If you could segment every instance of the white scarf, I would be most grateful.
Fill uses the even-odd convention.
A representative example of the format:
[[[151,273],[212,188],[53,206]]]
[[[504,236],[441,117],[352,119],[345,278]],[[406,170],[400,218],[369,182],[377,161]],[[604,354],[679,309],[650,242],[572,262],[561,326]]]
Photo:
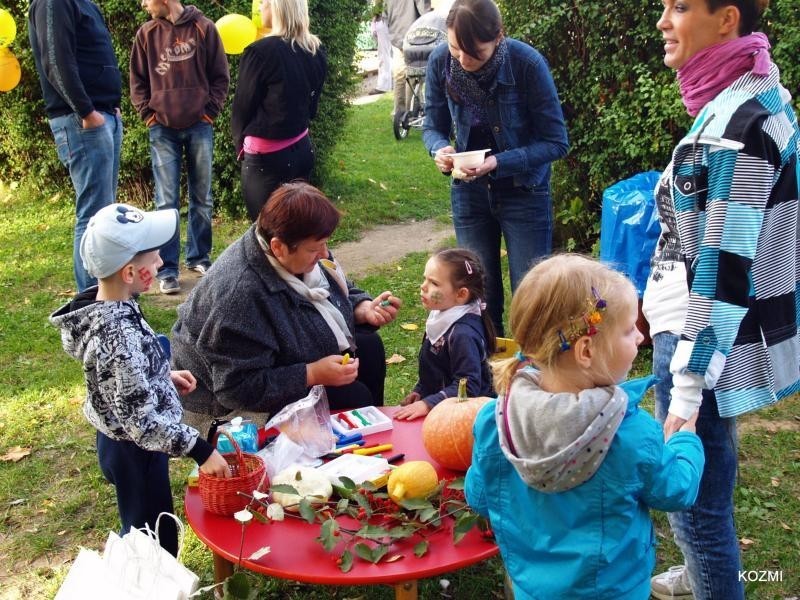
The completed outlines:
[[[312,271],[303,275],[302,280],[287,271],[275,257],[265,253],[266,257],[284,282],[293,290],[301,296],[309,300],[323,318],[335,337],[340,351],[355,350],[354,338],[342,314],[329,300],[330,292],[330,285],[319,264],[316,264]]]
[[[455,322],[465,315],[470,314],[481,315],[481,302],[476,300],[468,304],[462,305],[457,305],[445,310],[432,310],[429,315],[426,321],[426,334],[432,345],[435,345],[438,341],[450,328]]]

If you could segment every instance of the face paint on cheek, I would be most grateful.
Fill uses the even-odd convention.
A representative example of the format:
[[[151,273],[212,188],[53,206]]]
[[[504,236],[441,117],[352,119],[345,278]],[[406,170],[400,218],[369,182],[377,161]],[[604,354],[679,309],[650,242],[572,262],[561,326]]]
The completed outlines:
[[[138,270],[139,279],[144,286],[149,287],[152,283],[153,277],[149,269],[143,267]]]
[[[440,303],[443,297],[441,292],[437,291],[435,291],[431,293],[430,298],[433,303],[436,304]]]

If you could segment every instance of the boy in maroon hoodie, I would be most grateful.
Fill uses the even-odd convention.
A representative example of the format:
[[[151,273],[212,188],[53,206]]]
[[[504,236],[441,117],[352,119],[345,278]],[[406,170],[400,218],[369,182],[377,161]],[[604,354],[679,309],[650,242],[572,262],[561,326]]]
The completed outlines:
[[[180,179],[182,156],[187,156],[189,207],[187,241],[185,260],[189,268],[204,274],[211,265],[210,254],[212,239],[211,221],[213,206],[211,195],[213,148],[213,121],[222,109],[227,95],[229,80],[228,64],[220,37],[213,22],[194,6],[184,6],[177,0],[142,0],[142,7],[152,18],[137,31],[131,54],[130,71],[130,90],[132,103],[149,128],[152,166],[155,184],[155,202],[158,209],[180,208]],[[158,274],[162,293],[171,294],[181,291],[178,281],[180,242],[179,237],[161,250],[164,263]]]

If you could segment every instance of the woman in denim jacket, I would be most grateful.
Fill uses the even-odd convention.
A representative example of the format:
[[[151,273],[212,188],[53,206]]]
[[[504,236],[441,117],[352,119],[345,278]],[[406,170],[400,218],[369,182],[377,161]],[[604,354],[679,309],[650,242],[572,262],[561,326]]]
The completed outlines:
[[[568,148],[567,134],[559,99],[547,63],[541,54],[527,44],[505,37],[499,9],[492,0],[456,0],[446,18],[448,44],[439,46],[430,56],[426,79],[426,111],[423,139],[439,170],[446,175],[454,171],[450,153],[490,148],[488,155],[480,167],[455,172],[451,188],[451,200],[454,224],[458,244],[476,251],[486,269],[488,310],[499,336],[503,331],[503,288],[500,261],[500,239],[504,238],[508,252],[511,287],[513,291],[533,261],[552,252],[552,203],[550,193],[550,163],[566,155]],[[455,148],[451,145],[449,133],[455,127]]]

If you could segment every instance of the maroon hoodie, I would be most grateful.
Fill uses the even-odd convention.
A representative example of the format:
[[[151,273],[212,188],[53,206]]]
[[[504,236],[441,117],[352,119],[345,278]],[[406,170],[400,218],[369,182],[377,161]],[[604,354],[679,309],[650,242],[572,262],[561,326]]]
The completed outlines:
[[[227,59],[219,35],[213,22],[194,6],[186,6],[175,24],[164,18],[152,19],[139,28],[136,34],[131,54],[130,69],[130,92],[133,105],[148,126],[157,123],[177,130],[189,127],[204,119],[213,120],[222,109],[226,98],[230,79]]]

